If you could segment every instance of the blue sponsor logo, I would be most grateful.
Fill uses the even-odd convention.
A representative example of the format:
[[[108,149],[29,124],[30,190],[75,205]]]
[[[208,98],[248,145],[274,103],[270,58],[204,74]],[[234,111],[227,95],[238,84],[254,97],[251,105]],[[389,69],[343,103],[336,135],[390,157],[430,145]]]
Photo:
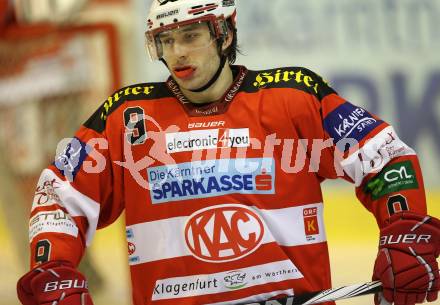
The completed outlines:
[[[129,263],[136,263],[140,261],[140,260],[139,256],[134,256],[136,257],[129,257]]]
[[[72,182],[75,178],[81,167],[81,166],[91,150],[91,147],[88,146],[79,139],[74,137],[71,142],[67,145],[65,149],[61,154],[56,157],[54,164],[67,179]]]
[[[126,229],[126,238],[129,239],[134,238],[134,234],[132,229]]]
[[[151,202],[154,204],[175,201],[219,196],[227,194],[237,193],[244,194],[274,194],[275,190],[275,177],[274,160],[271,158],[242,158],[240,159],[224,159],[190,162],[172,165],[148,168],[147,173],[149,181]]]
[[[352,138],[359,142],[367,136],[371,131],[382,123],[382,120],[377,120],[370,115],[367,111],[360,107],[355,106],[348,102],[346,102],[327,115],[327,116],[324,120],[324,128],[337,144],[341,139]]]

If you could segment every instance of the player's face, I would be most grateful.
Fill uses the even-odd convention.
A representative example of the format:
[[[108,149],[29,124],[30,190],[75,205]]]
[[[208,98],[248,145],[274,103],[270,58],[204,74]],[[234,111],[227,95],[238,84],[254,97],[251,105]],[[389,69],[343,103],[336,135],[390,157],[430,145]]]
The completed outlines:
[[[162,47],[163,57],[167,64],[172,75],[180,87],[190,90],[199,88],[207,83],[213,76],[217,70],[220,60],[217,51],[217,45],[210,32],[208,25],[205,23],[196,23],[177,29],[159,34],[160,43]]]

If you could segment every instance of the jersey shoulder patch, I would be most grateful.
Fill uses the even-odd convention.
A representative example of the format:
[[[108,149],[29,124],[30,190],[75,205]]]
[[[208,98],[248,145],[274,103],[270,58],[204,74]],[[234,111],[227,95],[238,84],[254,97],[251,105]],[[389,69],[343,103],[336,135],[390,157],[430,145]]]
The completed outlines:
[[[127,86],[116,91],[110,96],[107,99],[98,109],[83,125],[86,127],[101,133],[105,128],[107,117],[126,101],[141,100],[153,100],[169,97],[173,96],[164,82],[158,82],[156,83],[144,83]]]
[[[283,67],[274,69],[255,71],[248,71],[247,80],[243,86],[245,91],[251,92],[255,92],[261,89],[280,88],[291,88],[300,90],[315,96],[321,101],[326,96],[333,93],[336,93],[319,75],[308,69],[303,67]]]

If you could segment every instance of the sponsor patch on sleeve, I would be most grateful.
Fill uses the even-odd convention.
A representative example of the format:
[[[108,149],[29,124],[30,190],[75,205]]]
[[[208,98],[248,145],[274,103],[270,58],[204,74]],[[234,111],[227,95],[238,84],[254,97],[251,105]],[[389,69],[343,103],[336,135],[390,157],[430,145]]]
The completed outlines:
[[[411,161],[405,161],[393,164],[392,164],[383,168],[381,172],[368,182],[365,188],[365,192],[371,193],[372,199],[376,200],[386,195],[403,190],[410,189],[415,189],[419,188],[414,168],[413,167]]]
[[[364,109],[356,106],[348,102],[346,102],[327,115],[327,116],[324,120],[324,128],[333,139],[337,142],[343,139],[350,138],[354,139],[358,142],[362,140],[375,128],[380,125],[383,121],[373,118],[371,114]]]
[[[73,181],[75,178],[88,154],[89,154],[92,148],[88,146],[79,139],[74,137],[70,143],[66,147],[63,152],[56,157],[54,164],[60,171],[69,181]]]
[[[47,206],[61,203],[61,199],[57,193],[57,191],[61,186],[60,182],[55,178],[51,179],[44,179],[40,180],[36,188],[33,201],[32,209],[43,206]]]
[[[397,135],[392,126],[388,126],[373,137],[367,140],[362,147],[341,162],[341,164],[344,170],[354,182],[356,186],[360,186],[366,176],[372,173],[378,173],[394,158],[407,155],[415,155],[415,151],[405,144]]]
[[[30,219],[29,224],[29,240],[32,241],[34,237],[42,233],[62,233],[76,237],[78,236],[78,228],[70,215],[62,210],[58,209],[59,210],[42,212],[38,213]]]

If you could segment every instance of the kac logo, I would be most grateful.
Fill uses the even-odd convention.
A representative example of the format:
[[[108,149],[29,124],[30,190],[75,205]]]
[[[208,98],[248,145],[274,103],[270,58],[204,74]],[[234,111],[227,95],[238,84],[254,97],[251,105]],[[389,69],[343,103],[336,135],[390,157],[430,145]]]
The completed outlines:
[[[254,252],[260,245],[262,241],[264,233],[264,226],[262,221],[258,215],[252,210],[244,205],[231,204],[209,207],[198,211],[189,217],[184,230],[186,244],[191,253],[197,258],[203,261],[218,263],[240,259]]]

